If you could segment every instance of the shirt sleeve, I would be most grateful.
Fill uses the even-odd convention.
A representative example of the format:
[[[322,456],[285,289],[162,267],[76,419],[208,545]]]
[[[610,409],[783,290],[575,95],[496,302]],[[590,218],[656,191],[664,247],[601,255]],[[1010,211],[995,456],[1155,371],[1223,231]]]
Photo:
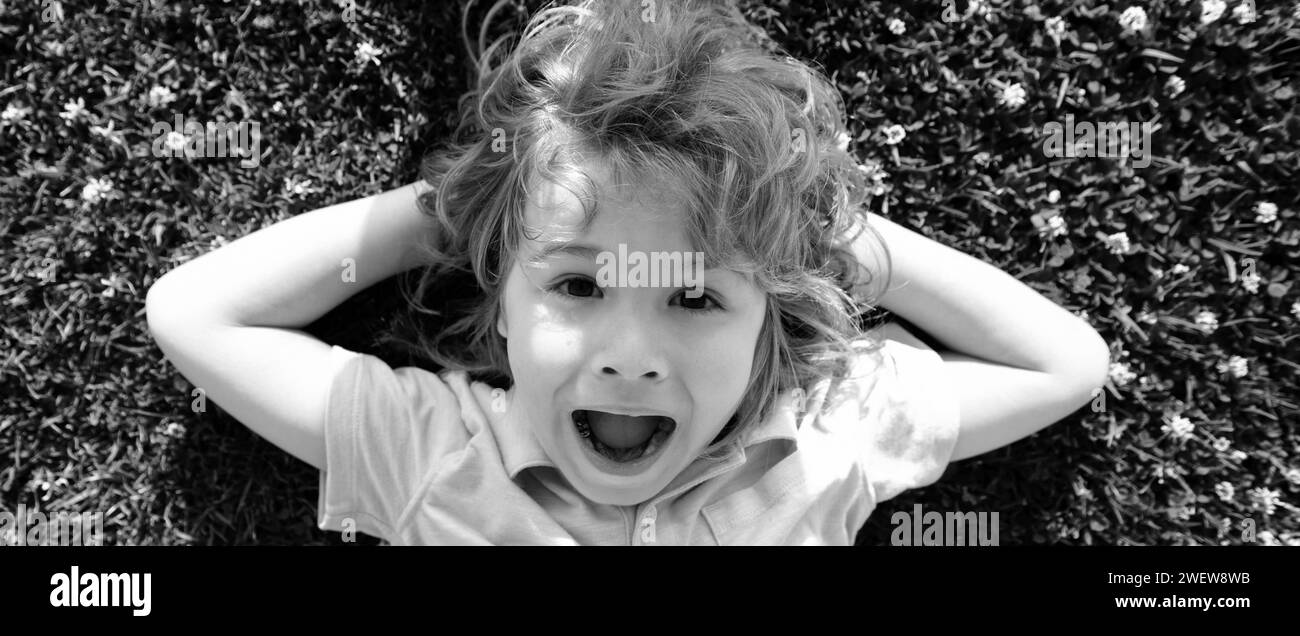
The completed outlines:
[[[415,367],[392,368],[378,358],[333,346],[330,361],[334,371],[325,412],[326,465],[321,472],[317,523],[321,529],[336,531],[355,530],[390,541],[403,514],[442,457],[468,443],[464,426],[459,424],[459,408],[455,396],[438,375]]]
[[[891,499],[905,490],[930,485],[942,475],[952,456],[959,428],[959,407],[955,393],[950,386],[939,355],[900,325],[891,322],[881,328],[880,335],[885,339],[882,347],[873,354],[864,356],[857,371],[865,378],[859,385],[859,419],[865,435],[862,459],[867,485],[876,503]]]

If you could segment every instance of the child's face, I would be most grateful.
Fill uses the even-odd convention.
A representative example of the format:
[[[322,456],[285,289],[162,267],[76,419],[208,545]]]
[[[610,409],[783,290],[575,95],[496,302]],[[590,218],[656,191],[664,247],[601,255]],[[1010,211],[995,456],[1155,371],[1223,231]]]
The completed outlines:
[[[499,331],[505,337],[515,385],[514,407],[531,419],[536,439],[569,482],[588,499],[605,504],[636,505],[653,497],[697,457],[718,434],[737,409],[750,379],[755,348],[765,313],[765,295],[743,275],[724,269],[702,270],[703,297],[691,298],[683,287],[596,286],[602,251],[618,255],[622,243],[627,253],[692,252],[681,209],[673,202],[671,183],[648,183],[642,188],[612,186],[597,166],[584,166],[599,189],[599,211],[585,234],[579,231],[584,214],[577,198],[564,188],[542,181],[528,202],[525,214],[528,227],[542,230],[538,239],[525,238],[506,278]],[[577,249],[542,254],[543,248],[567,245]]]

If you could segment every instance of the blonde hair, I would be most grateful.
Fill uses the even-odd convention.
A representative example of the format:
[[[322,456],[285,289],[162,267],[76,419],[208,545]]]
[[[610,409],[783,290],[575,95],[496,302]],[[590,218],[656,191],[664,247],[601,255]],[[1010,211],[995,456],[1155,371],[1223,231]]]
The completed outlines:
[[[855,160],[838,141],[845,133],[843,105],[838,92],[821,73],[785,55],[730,2],[586,1],[570,6],[549,6],[531,18],[514,50],[503,55],[503,37],[484,48],[488,24],[502,5],[500,1],[488,12],[473,60],[478,81],[460,102],[460,122],[447,146],[427,156],[420,175],[433,187],[419,202],[441,229],[438,244],[426,246],[429,266],[421,272],[415,293],[402,286],[412,310],[404,326],[415,335],[396,338],[443,367],[463,369],[484,378],[511,379],[505,342],[495,330],[505,275],[526,230],[522,217],[528,189],[539,177],[571,190],[583,203],[591,223],[592,182],[576,167],[581,156],[597,156],[616,178],[641,174],[667,175],[681,184],[689,237],[706,258],[748,275],[769,299],[749,384],[738,411],[706,453],[719,451],[769,414],[779,392],[846,375],[850,356],[864,338],[858,315],[876,295],[855,293],[874,278],[846,247],[863,230],[871,230],[888,267],[888,252],[863,213],[868,188]],[[443,310],[427,308],[423,298],[442,299]]]

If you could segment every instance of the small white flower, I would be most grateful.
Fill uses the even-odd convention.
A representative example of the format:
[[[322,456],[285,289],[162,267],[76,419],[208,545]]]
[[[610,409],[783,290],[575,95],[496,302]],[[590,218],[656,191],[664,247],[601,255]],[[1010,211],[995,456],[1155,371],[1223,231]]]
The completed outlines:
[[[169,437],[175,438],[179,438],[184,436],[186,429],[184,425],[176,422],[168,422],[164,429],[164,434]]]
[[[900,125],[892,125],[882,129],[885,136],[885,143],[891,145],[895,145],[900,142],[906,135],[906,130]]]
[[[1221,437],[1216,437],[1212,442],[1212,447],[1218,452],[1227,452],[1231,446],[1231,442],[1227,438]]]
[[[998,102],[1009,109],[1014,110],[1023,105],[1026,101],[1027,94],[1023,86],[1019,83],[1011,83],[1003,88],[998,97]]]
[[[1127,254],[1131,247],[1129,238],[1125,232],[1119,232],[1106,236],[1105,241],[1108,249],[1112,254],[1121,255]]]
[[[900,35],[904,33],[906,29],[904,22],[902,20],[895,18],[891,18],[887,24],[889,31],[896,35]]]
[[[1262,224],[1271,223],[1276,220],[1278,208],[1275,204],[1269,201],[1261,201],[1256,204],[1255,209],[1256,216],[1255,221]]]
[[[23,108],[11,102],[6,107],[0,115],[0,119],[7,123],[14,123],[23,121],[32,111],[30,108]]]
[[[1220,362],[1216,364],[1216,369],[1221,373],[1229,373],[1235,378],[1241,378],[1245,376],[1249,373],[1249,365],[1247,360],[1240,356],[1232,355],[1227,362]]]
[[[1130,7],[1123,12],[1119,18],[1119,22],[1126,32],[1136,32],[1145,30],[1148,23],[1148,16],[1144,9],[1137,7]]]
[[[1174,265],[1171,269],[1171,273],[1174,275],[1181,275],[1186,273],[1190,270],[1185,264],[1179,263]]]
[[[842,132],[837,135],[836,140],[836,147],[842,151],[846,151],[851,141],[851,135]]]
[[[1260,487],[1250,489],[1247,493],[1252,502],[1252,506],[1263,511],[1265,515],[1272,515],[1281,499],[1279,491]]]
[[[1109,373],[1109,377],[1116,385],[1121,386],[1126,385],[1136,378],[1136,374],[1131,371],[1129,364],[1125,363],[1115,362],[1110,364]]]
[[[1054,215],[1047,220],[1047,233],[1050,238],[1057,238],[1066,235],[1068,231],[1065,222],[1062,217],[1058,215]]]
[[[1252,294],[1257,293],[1261,278],[1257,272],[1249,271],[1242,274],[1240,280],[1243,287],[1247,291]]]
[[[316,192],[316,188],[312,187],[313,181],[310,179],[304,179],[300,181],[292,177],[286,177],[284,180],[284,188],[286,193],[295,196],[299,197]]]
[[[167,147],[173,151],[178,151],[183,150],[187,142],[186,136],[180,132],[176,131],[171,131],[165,137],[164,142]]]
[[[102,278],[98,281],[106,287],[101,293],[102,296],[110,298],[114,297],[120,289],[124,286],[122,277],[118,273],[114,272],[107,278]]]
[[[1044,26],[1046,33],[1056,41],[1059,42],[1066,32],[1066,25],[1064,19],[1055,16],[1047,19]]]
[[[1056,204],[1060,199],[1061,194],[1058,189],[1054,189],[1049,192],[1047,196],[1047,200],[1049,204]]]
[[[1229,455],[1232,460],[1239,462],[1245,461],[1249,457],[1244,451],[1238,450],[1233,450]]]
[[[78,118],[85,116],[87,112],[85,108],[85,100],[79,97],[74,101],[70,100],[64,103],[63,111],[58,115],[63,119],[70,124]]]
[[[1170,98],[1176,97],[1185,91],[1186,85],[1185,81],[1179,75],[1171,75],[1165,83],[1166,90]]]
[[[1233,15],[1239,24],[1243,24],[1253,23],[1257,18],[1253,0],[1245,0],[1233,9]]]
[[[1214,489],[1216,494],[1220,500],[1227,502],[1232,500],[1235,494],[1235,488],[1230,482],[1224,481],[1215,485]]]
[[[1171,435],[1176,440],[1182,442],[1191,438],[1195,429],[1195,425],[1187,418],[1182,416],[1176,416],[1167,419],[1167,423],[1161,427],[1162,432]]]
[[[111,198],[113,191],[113,185],[111,181],[106,178],[91,178],[83,188],[81,194],[81,199],[88,204],[94,204],[106,198]]]
[[[1140,323],[1147,324],[1155,324],[1158,320],[1157,316],[1151,312],[1145,310],[1141,312],[1136,316],[1136,320]]]
[[[1300,321],[1300,301],[1296,301],[1291,307],[1291,313]]]
[[[1217,315],[1212,312],[1206,310],[1198,313],[1195,318],[1195,324],[1206,334],[1213,332],[1218,328],[1219,324]]]
[[[1226,3],[1222,0],[1202,0],[1201,7],[1200,24],[1207,25],[1219,19],[1222,15],[1226,8]]]
[[[170,89],[164,86],[156,85],[152,87],[147,95],[147,102],[150,107],[162,107],[176,101],[177,97]]]
[[[356,59],[363,65],[367,63],[372,63],[378,66],[381,64],[380,57],[384,52],[381,48],[376,47],[367,40],[357,45],[355,52]]]
[[[867,186],[873,196],[882,196],[888,189],[885,179],[889,176],[887,172],[882,169],[880,163],[873,160],[867,160],[857,166],[857,170],[862,173],[869,182]]]
[[[992,10],[984,0],[970,0],[968,7],[968,13],[972,15],[978,15],[986,19],[991,17]]]
[[[283,103],[278,99],[271,107],[272,113],[279,115],[283,115],[285,111]]]

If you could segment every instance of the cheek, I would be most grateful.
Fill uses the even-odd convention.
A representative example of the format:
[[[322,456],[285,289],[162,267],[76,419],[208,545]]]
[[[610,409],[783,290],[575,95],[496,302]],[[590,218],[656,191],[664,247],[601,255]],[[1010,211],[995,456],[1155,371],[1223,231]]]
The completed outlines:
[[[544,374],[538,377],[551,377],[554,373],[580,363],[579,357],[583,347],[583,333],[572,319],[563,312],[539,302],[521,302],[514,305],[508,321],[509,329],[508,349],[512,366],[533,374]]]
[[[753,360],[760,329],[754,325],[733,325],[729,328],[717,330],[686,343],[685,350],[689,352],[690,375],[693,380],[692,386],[709,387],[716,398],[726,400],[737,399],[748,384],[753,368]]]

